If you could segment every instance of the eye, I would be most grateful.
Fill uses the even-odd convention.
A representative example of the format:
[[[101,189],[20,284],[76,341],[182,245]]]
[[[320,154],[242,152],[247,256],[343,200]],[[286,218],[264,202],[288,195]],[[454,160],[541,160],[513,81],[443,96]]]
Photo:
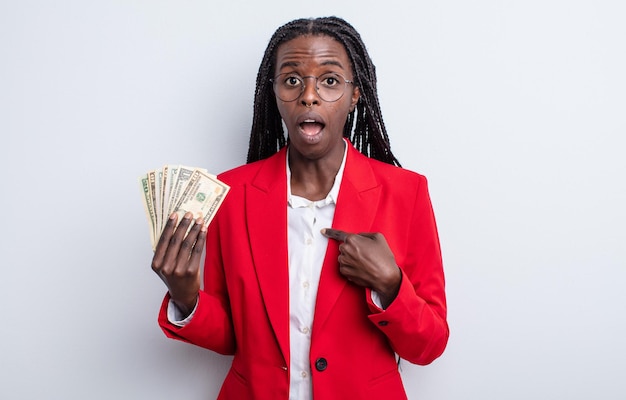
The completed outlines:
[[[288,88],[295,88],[300,87],[302,83],[302,79],[299,76],[295,75],[286,75],[282,80],[283,87],[284,86]]]
[[[320,84],[326,87],[331,88],[339,86],[342,82],[341,78],[337,75],[333,74],[326,74],[319,78],[319,80]]]

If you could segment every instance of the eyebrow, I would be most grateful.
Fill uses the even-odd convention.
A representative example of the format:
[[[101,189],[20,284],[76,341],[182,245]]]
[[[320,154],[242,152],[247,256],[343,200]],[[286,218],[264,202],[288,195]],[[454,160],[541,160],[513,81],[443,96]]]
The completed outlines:
[[[301,63],[293,61],[283,62],[279,67],[279,69],[282,69],[286,67],[296,67]]]
[[[344,69],[343,65],[338,61],[334,60],[328,60],[323,62],[320,64],[324,66],[329,65],[334,65],[339,67],[343,69]]]

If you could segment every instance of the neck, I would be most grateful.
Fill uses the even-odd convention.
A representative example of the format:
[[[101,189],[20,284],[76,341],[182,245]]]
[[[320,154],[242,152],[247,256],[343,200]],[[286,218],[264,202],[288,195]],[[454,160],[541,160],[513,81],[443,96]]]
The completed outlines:
[[[289,165],[291,172],[291,190],[292,194],[314,201],[326,198],[332,187],[336,176],[343,160],[345,145],[344,141],[344,146],[340,146],[331,156],[316,160],[311,160],[298,157],[290,152],[289,155]]]

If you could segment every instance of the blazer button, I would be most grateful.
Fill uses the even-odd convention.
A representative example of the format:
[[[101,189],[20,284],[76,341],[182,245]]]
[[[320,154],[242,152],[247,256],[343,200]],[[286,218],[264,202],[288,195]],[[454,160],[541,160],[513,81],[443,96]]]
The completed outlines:
[[[318,358],[315,363],[315,366],[316,370],[321,372],[325,370],[327,367],[327,360],[324,358]]]

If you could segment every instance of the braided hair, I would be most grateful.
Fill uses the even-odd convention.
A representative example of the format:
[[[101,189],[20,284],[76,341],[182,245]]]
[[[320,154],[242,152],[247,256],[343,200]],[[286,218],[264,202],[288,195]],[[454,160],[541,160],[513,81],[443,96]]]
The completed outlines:
[[[343,45],[353,68],[355,85],[360,89],[360,96],[355,111],[349,112],[344,128],[343,136],[349,139],[360,152],[369,157],[394,165],[401,166],[391,151],[388,136],[383,120],[377,93],[375,67],[358,32],[347,22],[337,17],[325,17],[313,19],[298,19],[281,26],[273,35],[265,51],[257,76],[254,104],[254,112],[247,159],[248,163],[267,158],[287,144],[281,118],[276,102],[270,80],[274,77],[277,51],[281,44],[301,36],[310,35],[325,35],[333,38]]]

